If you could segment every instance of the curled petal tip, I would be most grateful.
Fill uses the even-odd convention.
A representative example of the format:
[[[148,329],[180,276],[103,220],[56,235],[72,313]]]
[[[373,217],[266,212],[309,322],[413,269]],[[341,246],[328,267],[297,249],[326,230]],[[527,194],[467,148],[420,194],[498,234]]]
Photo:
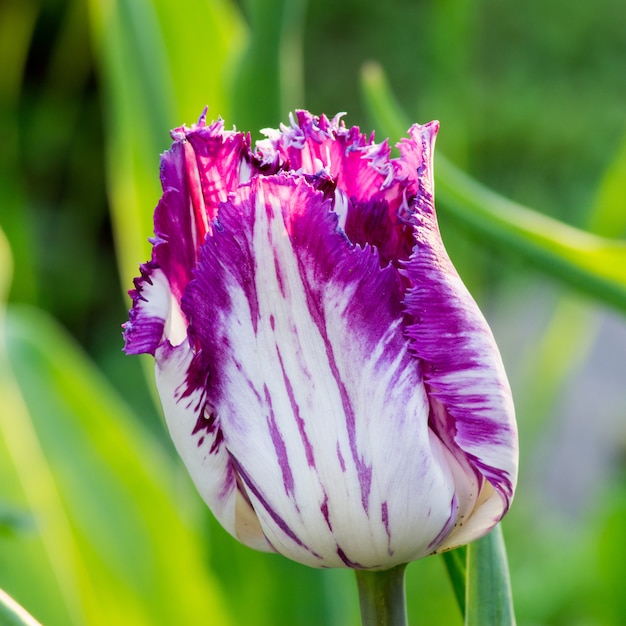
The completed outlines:
[[[198,119],[197,126],[198,127],[202,127],[206,126],[206,118],[208,110],[208,105],[205,105],[204,109],[203,110]]]

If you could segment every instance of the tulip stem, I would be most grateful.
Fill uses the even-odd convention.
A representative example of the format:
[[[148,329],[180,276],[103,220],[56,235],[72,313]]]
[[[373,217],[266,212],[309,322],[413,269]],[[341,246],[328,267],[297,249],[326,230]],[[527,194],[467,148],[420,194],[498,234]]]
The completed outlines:
[[[391,569],[382,571],[375,571],[355,570],[358,586],[362,626],[407,626],[405,583],[405,576],[406,564],[402,564]]]

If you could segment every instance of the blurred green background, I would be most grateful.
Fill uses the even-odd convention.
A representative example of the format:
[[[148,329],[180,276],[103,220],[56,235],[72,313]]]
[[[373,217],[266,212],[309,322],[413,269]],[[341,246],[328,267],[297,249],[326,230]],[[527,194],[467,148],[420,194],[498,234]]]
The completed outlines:
[[[151,387],[150,362],[123,356],[120,329],[130,303],[125,294],[140,263],[148,258],[152,211],[159,197],[158,156],[169,144],[169,128],[194,122],[207,103],[210,117],[252,132],[287,121],[289,110],[305,107],[317,113],[347,112],[346,124],[393,134],[404,121],[440,120],[438,202],[442,231],[451,256],[493,326],[514,389],[521,437],[521,479],[513,509],[504,524],[519,626],[599,626],[624,624],[626,619],[626,366],[626,253],[626,11],[622,0],[600,0],[596,3],[535,0],[516,4],[482,0],[305,1],[301,0],[0,0],[0,229],[0,295],[7,295],[0,349],[0,585],[46,625],[248,624],[257,626],[358,624],[357,599],[351,571],[312,571],[274,555],[257,554],[238,545],[216,525],[194,492],[169,443]],[[440,558],[429,558],[409,566],[408,595],[411,625],[463,624]],[[379,63],[403,113],[375,103],[382,91],[372,61]],[[516,205],[449,174],[449,162]]]

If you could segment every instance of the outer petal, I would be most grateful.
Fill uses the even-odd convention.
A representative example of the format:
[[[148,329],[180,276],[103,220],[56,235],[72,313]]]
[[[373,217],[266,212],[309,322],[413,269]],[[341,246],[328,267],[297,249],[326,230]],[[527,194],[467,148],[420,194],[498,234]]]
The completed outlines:
[[[456,459],[428,429],[428,401],[417,362],[411,354],[403,330],[402,289],[397,272],[391,265],[382,271],[375,250],[352,246],[337,228],[337,217],[328,210],[328,203],[303,180],[284,176],[255,179],[220,209],[213,236],[204,243],[200,265],[182,303],[190,322],[190,334],[200,347],[196,359],[209,374],[206,397],[220,421],[224,442],[271,546],[290,558],[314,566],[387,567],[424,556],[453,528],[460,506],[458,492],[477,494],[474,475],[466,476]],[[198,485],[205,478],[195,443],[178,448]],[[194,439],[189,419],[184,425],[172,424],[179,437]]]
[[[141,276],[135,280],[135,289],[131,293],[133,304],[129,322],[125,326],[126,351],[130,354],[148,352],[153,354],[165,337],[175,346],[185,337],[186,321],[180,310],[180,302],[197,260],[199,249],[217,212],[219,202],[226,200],[227,194],[238,186],[242,178],[247,179],[250,174],[249,138],[242,133],[224,130],[221,119],[207,126],[205,120],[206,110],[191,128],[182,127],[171,132],[175,141],[171,149],[161,156],[161,180],[164,193],[155,210],[155,234],[152,260],[143,266]]]
[[[186,462],[200,494],[224,528],[241,542],[260,550],[271,551],[245,493],[241,491],[238,476],[227,449],[224,444],[223,434],[219,420],[206,400],[204,388],[200,387],[190,388],[189,377],[193,375],[193,352],[187,339],[174,348],[167,341],[159,347],[156,354],[156,382],[168,427],[178,453]]]
[[[123,325],[124,330],[125,350],[127,354],[149,353],[154,355],[164,336],[168,337],[174,345],[180,343],[186,335],[186,323],[166,276],[153,260],[141,266],[141,276],[135,280],[136,289],[129,291],[133,301],[133,305],[129,315],[129,321]]]
[[[449,259],[440,237],[433,204],[432,162],[431,158],[434,135],[428,127],[412,127],[412,138],[403,144],[403,154],[407,164],[419,164],[419,193],[415,201],[415,230],[416,248],[404,271],[413,286],[405,300],[406,309],[415,322],[407,331],[411,339],[411,348],[423,364],[423,373],[431,404],[430,426],[466,471],[475,471],[482,489],[474,508],[463,523],[440,544],[439,550],[457,546],[477,538],[488,532],[509,508],[517,477],[517,434],[511,393],[498,350],[488,325]]]
[[[249,164],[250,154],[248,137],[242,133],[224,130],[223,122],[219,120],[207,126],[205,122],[205,111],[197,123],[190,128],[182,127],[171,132],[175,141],[170,150],[161,157],[161,178],[164,195],[155,212],[155,229],[156,239],[154,251],[155,260],[164,272],[178,301],[191,277],[192,270],[197,260],[200,247],[218,210],[219,203],[226,200],[229,193],[235,190],[243,177],[246,181],[250,174]]]
[[[434,121],[424,125],[414,124],[409,130],[409,138],[404,138],[397,145],[402,157],[393,160],[394,179],[404,182],[409,193],[413,196],[425,195],[426,199],[432,200],[433,190],[433,153],[436,136],[439,129],[439,122]]]

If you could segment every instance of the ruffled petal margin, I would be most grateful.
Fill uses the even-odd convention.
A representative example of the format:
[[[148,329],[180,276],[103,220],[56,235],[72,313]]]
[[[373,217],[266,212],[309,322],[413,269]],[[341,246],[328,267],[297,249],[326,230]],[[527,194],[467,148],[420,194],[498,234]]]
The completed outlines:
[[[185,338],[186,321],[180,309],[180,303],[185,289],[192,277],[192,271],[197,262],[200,246],[210,229],[210,224],[217,214],[219,203],[226,200],[229,194],[251,175],[250,137],[243,133],[225,130],[222,119],[206,125],[206,108],[197,122],[190,127],[183,126],[172,131],[173,146],[161,156],[161,180],[163,194],[155,210],[152,259],[141,267],[141,276],[135,279],[135,289],[130,292],[133,302],[129,323],[124,325],[125,349],[128,354],[150,353],[154,355],[157,348],[165,340],[176,346]]]
[[[379,146],[374,144],[356,127],[346,128],[339,114],[330,120],[325,116],[315,116],[306,111],[300,110],[291,119],[291,126],[281,125],[280,130],[266,129],[264,132],[269,138],[256,144],[264,162],[277,161],[283,169],[306,175],[317,175],[324,171],[349,198],[354,198],[360,201],[366,200],[379,191],[388,173],[389,148],[386,144]]]

